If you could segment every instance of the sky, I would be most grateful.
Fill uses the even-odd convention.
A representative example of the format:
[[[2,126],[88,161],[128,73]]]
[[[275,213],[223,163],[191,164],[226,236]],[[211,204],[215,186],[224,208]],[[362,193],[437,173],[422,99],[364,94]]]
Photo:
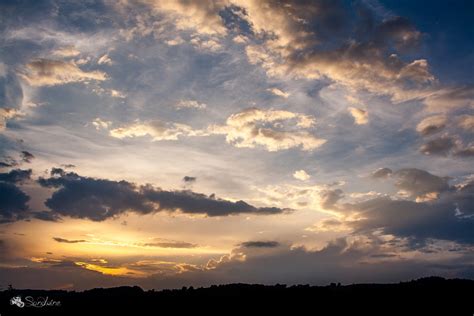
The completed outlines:
[[[367,282],[395,282],[427,276],[474,278],[474,110],[474,3],[470,1],[372,1],[170,0],[2,1],[0,10],[0,287],[82,290],[94,287],[130,285],[159,289],[241,282],[271,284],[315,284]]]

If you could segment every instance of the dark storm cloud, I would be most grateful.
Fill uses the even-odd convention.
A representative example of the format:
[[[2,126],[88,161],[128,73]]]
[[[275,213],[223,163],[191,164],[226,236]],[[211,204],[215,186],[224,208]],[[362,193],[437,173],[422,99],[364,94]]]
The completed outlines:
[[[267,214],[275,214],[283,212],[283,209],[273,207],[265,208],[266,207],[258,208],[253,206],[241,200],[236,202],[233,202],[190,191],[170,191],[156,190],[152,188],[145,188],[143,191],[143,196],[149,201],[159,203],[159,209],[170,210],[174,210],[178,209],[185,213],[205,214],[209,216],[224,216],[234,214],[246,213]]]
[[[59,215],[53,212],[49,211],[35,211],[30,213],[33,218],[39,219],[44,221],[48,221],[55,222],[62,220],[61,219]]]
[[[0,181],[0,223],[4,223],[13,221],[24,218],[25,215],[29,209],[27,203],[30,198],[14,184]]]
[[[16,169],[6,173],[0,173],[0,181],[11,183],[20,183],[26,180],[30,179],[32,173],[31,169],[26,170]]]
[[[247,248],[274,248],[279,246],[280,244],[276,241],[248,241],[240,244],[242,247]]]
[[[79,243],[88,242],[85,240],[70,240],[58,237],[53,237],[53,240],[57,241],[55,242],[64,243]]]
[[[187,190],[181,191],[167,191],[155,188],[149,185],[141,186],[125,181],[115,181],[85,177],[72,172],[68,173],[61,169],[55,167],[51,172],[51,178],[41,178],[37,181],[42,187],[58,188],[45,203],[55,213],[76,218],[86,218],[96,221],[101,221],[129,211],[144,214],[161,211],[178,211],[191,214],[204,214],[208,216],[223,216],[244,213],[267,214],[277,214],[286,211],[285,209],[270,207],[255,207],[243,201],[234,202],[216,198],[213,195],[209,196]]]
[[[38,181],[41,186],[54,188],[58,189],[50,198],[46,200],[45,205],[58,214],[78,218],[87,218],[96,221],[101,221],[125,212],[129,210],[133,210],[140,213],[150,213],[155,209],[142,195],[134,184],[124,181],[114,181],[82,177],[75,173],[66,173],[63,169],[56,168],[51,171],[52,177],[48,178],[40,178]]]

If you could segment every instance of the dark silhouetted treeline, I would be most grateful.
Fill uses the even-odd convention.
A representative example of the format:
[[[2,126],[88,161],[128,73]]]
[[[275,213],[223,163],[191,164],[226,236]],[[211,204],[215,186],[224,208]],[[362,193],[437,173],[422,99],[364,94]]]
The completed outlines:
[[[282,285],[266,286],[262,285],[234,284],[214,286],[203,288],[184,287],[178,290],[145,291],[138,287],[97,288],[81,292],[56,290],[27,290],[11,289],[0,292],[0,316],[17,315],[170,315],[174,312],[189,312],[203,314],[254,314],[258,312],[264,315],[276,312],[284,312],[290,315],[428,315],[474,315],[474,280],[448,279],[432,277],[395,284],[365,284],[316,286],[302,285],[290,286]],[[26,306],[28,296],[40,305],[46,297],[52,306],[36,307]],[[15,297],[20,297],[25,304],[23,308],[11,304],[10,300]]]

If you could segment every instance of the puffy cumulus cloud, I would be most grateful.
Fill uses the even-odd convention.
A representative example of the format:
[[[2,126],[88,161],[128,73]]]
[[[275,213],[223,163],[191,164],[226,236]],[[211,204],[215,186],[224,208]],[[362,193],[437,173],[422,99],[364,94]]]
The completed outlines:
[[[176,0],[141,0],[139,1],[150,6],[155,12],[170,15],[174,18],[174,22],[177,28],[181,30],[190,30],[203,35],[210,36],[208,35],[221,36],[227,34],[227,30],[219,13],[224,8],[228,1],[222,0],[215,1],[211,0],[196,1]]]
[[[52,51],[52,55],[54,55],[60,57],[75,57],[81,54],[81,53],[76,47],[72,45],[70,45],[66,46],[60,47]]]
[[[84,71],[77,66],[74,62],[69,62],[57,60],[43,59],[37,59],[28,63],[21,72],[20,75],[26,82],[32,86],[51,86],[77,82],[81,82],[93,80],[102,81],[107,79],[106,74],[100,71]]]
[[[457,118],[457,125],[461,128],[469,132],[474,133],[474,115],[462,115]]]
[[[200,109],[204,109],[208,106],[204,103],[199,103],[198,101],[194,100],[181,100],[174,106],[179,109],[188,108]]]
[[[269,88],[271,89],[266,89],[273,94],[284,98],[288,98],[290,95],[290,93],[285,92],[277,88]]]
[[[440,193],[450,189],[449,181],[451,177],[442,177],[434,175],[424,170],[413,168],[407,168],[401,169],[395,172],[388,168],[380,168],[372,173],[371,177],[375,179],[386,179],[390,177],[394,184],[399,190],[400,195],[422,201],[423,200],[433,199],[437,198]]]
[[[304,28],[305,23],[313,16],[321,17],[320,11],[327,11],[335,12],[338,8],[322,1],[315,1],[311,3],[300,3],[293,1],[286,3],[277,3],[270,1],[242,0],[232,0],[233,4],[242,8],[245,12],[242,16],[249,24],[256,35],[264,37],[268,35],[267,45],[276,50],[283,55],[288,55],[292,49],[300,49],[315,41],[313,32]]]
[[[37,181],[41,186],[56,189],[52,196],[46,200],[45,205],[58,215],[67,216],[75,218],[85,218],[95,221],[101,221],[128,212],[134,212],[140,214],[147,214],[160,211],[178,211],[189,214],[203,214],[209,216],[224,216],[243,213],[264,214],[278,214],[288,210],[274,207],[255,207],[243,201],[234,202],[217,198],[213,195],[209,196],[189,191],[167,191],[152,187],[151,185],[139,186],[126,181],[115,181],[85,177],[72,172],[66,172],[62,169],[53,168],[50,178],[41,178]]]
[[[112,65],[113,63],[113,62],[109,55],[107,54],[102,55],[99,59],[98,58],[97,64],[101,65],[105,64],[108,65]]]
[[[153,141],[170,140],[177,140],[179,136],[204,136],[208,134],[202,131],[194,130],[189,125],[176,123],[167,123],[160,120],[156,120],[148,122],[137,122],[121,127],[110,130],[110,136],[121,139],[128,137],[137,137],[150,136]]]
[[[352,116],[353,116],[354,120],[357,125],[363,125],[368,123],[368,116],[369,118],[368,112],[359,108],[351,107],[348,108],[348,109]]]
[[[221,50],[222,50],[223,46],[222,46],[217,38],[208,38],[194,37],[189,41],[196,49],[207,52],[217,52]]]
[[[334,214],[332,206],[338,200],[343,197],[342,190],[337,189],[339,186],[344,185],[344,181],[327,184],[300,184],[294,185],[290,184],[270,185],[262,187],[256,186],[251,188],[259,193],[258,201],[265,204],[272,204],[279,207],[295,209],[316,210],[325,213]],[[326,206],[327,208],[322,207],[322,205]]]
[[[307,130],[315,124],[315,119],[311,116],[280,110],[262,110],[255,108],[251,108],[232,115],[226,121],[226,125],[216,125],[208,127],[208,131],[213,134],[222,134],[226,136],[226,141],[235,146],[241,148],[253,148],[260,145],[270,151],[275,151],[288,149],[298,147],[306,151],[313,150],[323,145],[326,141],[315,136]],[[286,123],[287,129],[283,129]],[[291,124],[292,120],[295,123]]]
[[[293,173],[293,177],[296,179],[303,181],[309,180],[312,177],[304,170],[298,170]]]
[[[339,2],[315,1],[304,3],[293,1],[286,3],[277,3],[266,1],[235,1],[235,3],[245,9],[243,17],[247,20],[255,34],[265,39],[264,46],[248,45],[246,50],[250,63],[261,64],[269,76],[283,76],[290,75],[310,79],[326,77],[351,89],[364,89],[376,94],[389,95],[397,102],[424,96],[430,91],[429,87],[435,80],[425,59],[420,59],[409,62],[405,62],[394,53],[394,47],[401,52],[406,48],[415,46],[422,36],[408,20],[398,17],[394,17],[378,22],[374,14],[367,10],[356,10],[356,12],[365,11],[365,15],[353,15],[354,19],[349,18],[349,10],[354,9]],[[364,29],[363,37],[353,32],[344,32],[344,29],[355,29]],[[329,37],[332,42],[328,45]]]
[[[428,195],[437,195],[442,192],[446,191],[450,188],[449,183],[449,177],[440,177],[432,174],[424,170],[413,168],[407,168],[405,169],[401,169],[394,173],[393,175],[395,179],[395,186],[401,190],[409,193],[411,197],[422,199]]]
[[[442,130],[446,127],[447,121],[447,116],[443,115],[433,115],[435,116],[431,116],[424,119],[417,125],[416,129],[421,135],[425,136],[434,134]]]
[[[112,122],[107,120],[104,120],[100,118],[96,118],[92,121],[92,125],[98,130],[104,129],[108,129],[112,124]]]

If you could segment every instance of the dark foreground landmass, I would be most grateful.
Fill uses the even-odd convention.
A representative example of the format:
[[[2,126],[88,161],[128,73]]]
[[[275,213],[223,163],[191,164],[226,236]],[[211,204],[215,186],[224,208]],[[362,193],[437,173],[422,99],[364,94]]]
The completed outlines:
[[[277,285],[272,286],[241,284],[222,285],[205,288],[184,288],[177,290],[145,291],[138,287],[97,288],[81,292],[54,290],[23,290],[13,289],[0,292],[0,316],[17,315],[168,315],[183,311],[195,314],[233,314],[237,313],[254,314],[260,311],[264,316],[271,312],[285,312],[291,315],[386,315],[390,314],[405,315],[474,315],[474,280],[454,279],[431,277],[395,284],[365,284],[316,286],[302,285],[293,286]],[[10,301],[16,297],[15,304]]]

